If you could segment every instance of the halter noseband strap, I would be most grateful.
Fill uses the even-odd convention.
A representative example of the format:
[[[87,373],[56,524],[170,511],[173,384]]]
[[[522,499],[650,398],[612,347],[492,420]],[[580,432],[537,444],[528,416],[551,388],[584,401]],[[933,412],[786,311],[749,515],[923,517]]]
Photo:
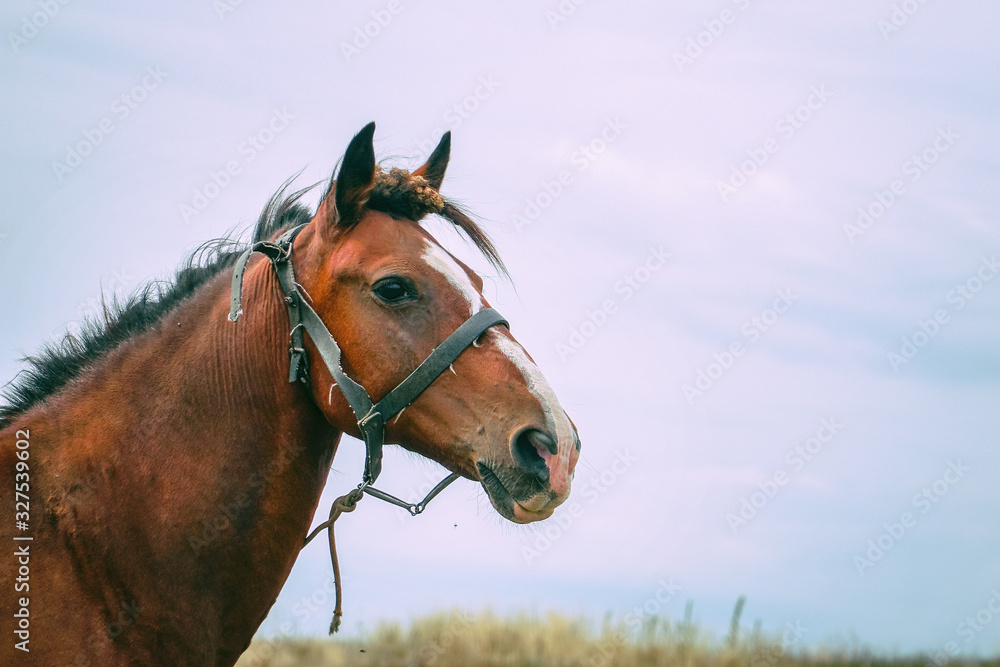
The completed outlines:
[[[502,324],[509,327],[507,321],[494,309],[479,310],[442,342],[406,379],[375,404],[365,389],[346,374],[341,366],[342,352],[335,339],[310,304],[304,299],[295,278],[290,257],[295,237],[306,225],[301,225],[286,232],[274,242],[259,242],[254,244],[239,257],[234,268],[229,319],[235,323],[242,313],[241,298],[243,277],[250,255],[255,252],[265,254],[271,261],[283,292],[291,329],[289,346],[290,358],[289,382],[308,381],[308,364],[301,331],[308,333],[328,369],[353,411],[366,447],[366,462],[361,487],[365,491],[380,475],[386,421],[412,403],[471,344],[493,325]],[[397,499],[380,492],[373,495],[392,502]],[[409,504],[399,500],[401,506],[409,508]]]

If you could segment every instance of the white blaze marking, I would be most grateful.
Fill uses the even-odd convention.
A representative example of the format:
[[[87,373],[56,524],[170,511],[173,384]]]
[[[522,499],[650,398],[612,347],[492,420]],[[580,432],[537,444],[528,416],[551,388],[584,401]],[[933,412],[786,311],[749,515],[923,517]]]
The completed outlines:
[[[550,433],[555,436],[558,449],[558,457],[568,465],[569,459],[575,446],[574,441],[573,428],[566,413],[562,408],[554,392],[535,363],[531,361],[520,345],[495,331],[490,330],[489,334],[496,345],[522,373],[529,390],[538,400],[545,415],[546,425]]]
[[[546,428],[555,437],[558,450],[557,457],[568,472],[569,461],[575,446],[574,431],[569,419],[550,386],[538,367],[528,357],[520,345],[490,328],[487,333],[503,354],[520,370],[530,392],[536,397],[545,416]],[[473,315],[482,309],[482,297],[467,274],[451,255],[438,245],[428,240],[427,247],[422,256],[429,266],[440,272],[466,299]]]
[[[429,266],[443,274],[450,283],[463,295],[470,305],[471,315],[482,309],[482,297],[468,275],[449,253],[433,242],[425,240],[427,247],[422,256]]]

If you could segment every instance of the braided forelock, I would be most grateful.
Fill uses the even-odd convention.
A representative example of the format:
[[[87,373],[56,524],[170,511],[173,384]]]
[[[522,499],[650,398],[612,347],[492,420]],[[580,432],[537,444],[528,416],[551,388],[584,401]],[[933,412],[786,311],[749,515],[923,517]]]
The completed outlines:
[[[444,197],[430,185],[426,179],[399,168],[392,168],[388,172],[378,169],[376,173],[376,182],[368,201],[367,208],[384,212],[418,222],[429,214],[437,214],[449,221],[465,234],[468,239],[475,245],[494,268],[508,278],[509,274],[493,243],[486,233],[459,204]]]

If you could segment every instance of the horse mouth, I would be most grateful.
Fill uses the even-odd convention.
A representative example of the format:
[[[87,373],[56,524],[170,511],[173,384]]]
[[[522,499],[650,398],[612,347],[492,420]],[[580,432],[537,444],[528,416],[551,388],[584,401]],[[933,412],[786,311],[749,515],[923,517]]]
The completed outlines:
[[[480,473],[483,486],[492,505],[503,517],[513,522],[524,524],[546,519],[553,514],[554,508],[549,508],[538,511],[529,509],[520,504],[508,490],[495,471],[484,463],[478,463],[477,467]]]

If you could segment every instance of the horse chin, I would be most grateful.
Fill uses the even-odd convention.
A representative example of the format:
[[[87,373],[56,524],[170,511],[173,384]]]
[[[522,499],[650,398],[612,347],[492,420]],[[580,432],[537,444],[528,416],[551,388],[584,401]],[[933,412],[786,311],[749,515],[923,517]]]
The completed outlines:
[[[479,463],[478,468],[480,472],[483,487],[491,503],[498,513],[506,519],[514,523],[525,524],[543,520],[548,518],[553,514],[555,507],[551,506],[536,510],[527,508],[513,497],[493,470],[485,465]],[[537,496],[525,501],[532,506],[537,504]]]
[[[549,518],[553,513],[555,509],[547,509],[540,512],[536,512],[528,510],[516,502],[513,509],[513,517],[510,519],[516,523],[525,524],[543,520]]]

